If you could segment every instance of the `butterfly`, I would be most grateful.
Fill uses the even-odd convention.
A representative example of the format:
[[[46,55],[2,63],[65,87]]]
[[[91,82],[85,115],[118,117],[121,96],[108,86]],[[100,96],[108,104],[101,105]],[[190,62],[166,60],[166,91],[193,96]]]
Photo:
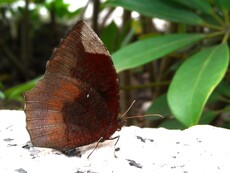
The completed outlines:
[[[100,39],[85,21],[79,21],[67,34],[54,51],[51,57],[47,63],[46,71],[42,79],[38,81],[34,88],[24,93],[25,101],[26,127],[29,133],[32,144],[37,147],[43,147],[52,148],[64,151],[96,142],[101,142],[105,140],[110,139],[114,132],[121,129],[124,123],[122,119],[118,117],[119,99],[118,77],[113,64],[110,54]]]

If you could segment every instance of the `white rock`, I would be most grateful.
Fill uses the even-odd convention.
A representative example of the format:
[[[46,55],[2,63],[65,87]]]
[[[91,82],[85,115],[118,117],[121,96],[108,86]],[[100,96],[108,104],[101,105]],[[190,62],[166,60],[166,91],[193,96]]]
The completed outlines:
[[[82,155],[81,157],[74,156],[68,157],[58,151],[51,149],[31,147],[27,148],[21,148],[29,142],[29,135],[25,128],[25,115],[23,111],[12,111],[2,110],[0,113],[1,118],[0,123],[0,173],[10,172],[31,173],[43,173],[47,172],[64,173],[85,172],[112,173],[136,172],[179,173],[211,173],[213,172],[230,173],[230,165],[229,161],[230,157],[230,131],[226,129],[205,125],[195,126],[186,130],[169,130],[162,128],[156,129],[150,128],[128,127],[124,127],[120,132],[116,132],[113,136],[120,135],[120,139],[115,148],[120,148],[120,150],[115,152],[118,158],[114,158],[114,144],[116,140],[111,140],[101,143],[88,160],[87,157],[96,144],[93,144],[79,148]]]

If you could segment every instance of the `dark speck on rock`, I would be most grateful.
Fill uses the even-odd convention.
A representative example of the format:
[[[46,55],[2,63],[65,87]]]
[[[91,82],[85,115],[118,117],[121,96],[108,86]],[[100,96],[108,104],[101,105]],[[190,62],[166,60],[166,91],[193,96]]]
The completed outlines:
[[[79,171],[79,170],[75,172],[73,173],[84,173],[84,171]]]
[[[130,165],[138,168],[142,168],[142,166],[139,162],[138,164],[137,162],[133,160],[127,159],[127,162],[128,160]]]
[[[11,147],[17,146],[17,144],[9,144],[6,146]]]
[[[136,135],[137,139],[141,140],[141,142],[145,142],[145,138],[144,140],[141,136],[137,136]]]
[[[15,139],[9,138],[5,138],[7,139],[3,139],[4,141],[9,142],[13,141]]]
[[[74,157],[75,156],[81,158],[82,155],[80,150],[76,148],[74,149],[68,150],[63,152],[63,154],[64,154],[69,157]]]
[[[27,173],[27,171],[22,168],[17,169],[15,171],[19,173]]]
[[[202,141],[200,139],[196,138],[197,142],[201,143]]]
[[[153,141],[155,140],[151,139],[144,138],[140,136],[135,136],[138,138],[136,139],[142,140],[140,141],[145,143],[146,141],[147,140],[151,142],[155,142]]]
[[[114,150],[116,151],[120,151],[120,148],[119,147]]]
[[[24,149],[30,149],[31,146],[29,144],[27,144],[21,147]]]
[[[88,170],[87,172],[85,171],[81,171],[77,170],[77,171],[73,173],[98,173],[93,171]]]

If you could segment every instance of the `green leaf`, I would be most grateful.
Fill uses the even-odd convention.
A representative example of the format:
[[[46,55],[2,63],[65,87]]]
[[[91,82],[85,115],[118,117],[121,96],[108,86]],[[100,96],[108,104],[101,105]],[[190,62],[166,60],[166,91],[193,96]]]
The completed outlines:
[[[210,104],[215,103],[220,101],[224,102],[222,101],[227,102],[225,101],[229,102],[228,100],[230,99],[227,97],[230,97],[230,86],[227,82],[223,81],[222,80],[220,84],[219,82],[219,84],[212,93],[209,98],[207,102],[207,104]]]
[[[117,41],[118,33],[118,28],[114,22],[112,22],[105,28],[104,28],[100,36],[101,39],[106,46],[108,50],[110,53],[114,51],[112,50],[115,50],[116,43],[118,40]]]
[[[214,104],[219,101],[224,97],[219,94],[221,93],[219,93],[215,90],[214,90],[209,97],[206,103],[207,104]]]
[[[5,95],[0,89],[0,100],[1,100],[5,99]]]
[[[18,1],[16,0],[0,0],[0,6],[2,6],[8,4],[8,5],[14,3]]]
[[[194,13],[181,6],[176,5],[175,3],[170,1],[156,0],[110,0],[109,2],[108,0],[108,5],[113,6],[120,6],[128,10],[136,11],[143,15],[150,17],[154,17],[176,22],[188,24],[197,25],[202,24],[202,19]]]
[[[206,110],[208,111],[204,111],[199,121],[199,124],[210,124],[214,119],[214,117],[215,119],[218,113],[210,110]]]
[[[212,12],[212,8],[208,1],[206,0],[188,0],[190,1],[182,0],[172,0],[174,1],[184,5],[193,9],[196,9],[208,14],[211,14]]]
[[[218,26],[221,24],[214,18],[212,17],[214,16],[207,14],[203,13],[199,15],[201,16],[199,17],[203,17],[202,18],[204,22],[205,23],[207,23]],[[222,18],[221,16],[220,18]]]
[[[44,3],[44,5],[50,12],[54,12],[56,16],[60,18],[69,17],[73,17],[72,14],[78,14],[81,10],[82,9],[78,10],[74,11],[75,12],[70,12],[68,9],[68,7],[71,5],[63,0],[56,0],[54,1],[48,1]]]
[[[169,119],[165,121],[162,121],[164,122],[160,124],[159,127],[163,127],[169,129],[182,129],[180,130],[186,129],[186,126],[185,126],[177,120],[175,119]]]
[[[160,114],[164,117],[166,117],[172,114],[170,110],[167,102],[167,98],[166,94],[164,94],[162,95],[152,102],[151,106],[150,106],[146,112],[146,114]],[[151,120],[152,118],[156,118],[154,117],[150,117],[148,116],[145,118]]]
[[[228,0],[214,0],[218,7],[222,10],[229,10],[230,8],[230,1]]]
[[[134,21],[131,20],[127,21],[124,25],[124,27],[123,27],[118,39],[118,46],[115,47],[120,48],[125,46],[128,45],[131,39],[130,37],[134,36],[132,34],[134,29],[135,29],[132,25],[133,22]]]
[[[176,118],[185,125],[189,127],[198,123],[201,114],[205,104],[208,98],[214,89],[223,78],[227,69],[229,61],[229,52],[227,44],[222,44],[217,46],[203,50],[194,55],[182,64],[176,73],[170,86],[168,92],[168,102],[171,110]]]
[[[228,97],[230,97],[230,84],[224,81],[223,81],[217,86],[216,91],[216,92],[223,96]]]
[[[28,90],[32,89],[39,79],[41,79],[41,77],[39,77],[37,78],[32,80],[16,86],[10,88],[4,91],[5,96],[7,99],[11,99],[18,100],[21,98],[23,93]]]
[[[138,41],[123,48],[113,54],[112,55],[113,61],[115,65],[117,72],[128,69],[140,66],[153,60],[160,58],[165,55],[179,49],[194,43],[204,38],[204,35],[200,34],[174,34],[170,35],[160,36],[143,40],[139,41]]]

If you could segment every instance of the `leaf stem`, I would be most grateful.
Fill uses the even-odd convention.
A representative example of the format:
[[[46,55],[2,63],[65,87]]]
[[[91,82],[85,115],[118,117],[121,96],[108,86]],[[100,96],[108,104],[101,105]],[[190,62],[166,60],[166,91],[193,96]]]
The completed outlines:
[[[230,107],[228,107],[221,109],[213,111],[217,114],[226,113],[226,112],[230,112]]]
[[[228,39],[229,35],[229,32],[226,32],[223,39],[221,43],[226,43]]]
[[[225,24],[223,20],[214,12],[212,11],[211,15],[223,26],[225,26]]]
[[[229,25],[229,20],[228,11],[225,10],[223,13],[224,15],[225,22],[227,25],[228,27]]]
[[[217,31],[219,32],[214,32],[206,35],[206,38],[215,37],[215,36],[224,35],[224,31]]]
[[[223,28],[219,26],[215,25],[205,22],[204,21],[203,26],[206,27],[217,30],[222,30]]]
[[[230,100],[222,96],[218,99],[221,99],[219,100],[227,103],[230,104]]]

